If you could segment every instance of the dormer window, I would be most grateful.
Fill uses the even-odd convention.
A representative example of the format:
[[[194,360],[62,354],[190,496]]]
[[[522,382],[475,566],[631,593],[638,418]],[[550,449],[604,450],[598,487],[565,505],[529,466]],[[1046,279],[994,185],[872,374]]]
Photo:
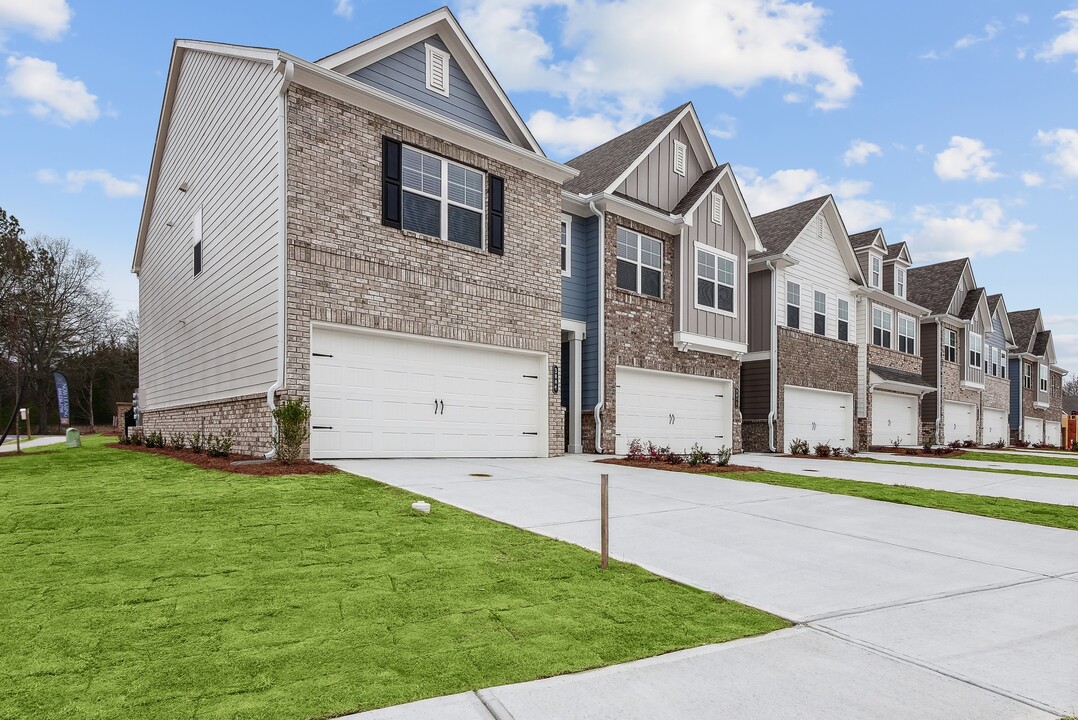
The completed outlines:
[[[721,226],[723,224],[724,204],[723,196],[717,193],[713,193],[711,199],[711,219],[713,223]]]
[[[683,177],[686,175],[686,167],[687,159],[686,155],[687,149],[684,143],[675,140],[673,143],[673,156],[672,160],[673,166],[672,170],[676,174]]]
[[[450,56],[447,52],[428,44],[426,48],[426,88],[445,96],[449,97],[449,78]]]
[[[870,255],[870,277],[869,279],[870,287],[877,288],[881,288],[882,261],[880,257],[875,255]]]
[[[901,298],[906,298],[906,269],[899,267],[895,267],[895,295]]]

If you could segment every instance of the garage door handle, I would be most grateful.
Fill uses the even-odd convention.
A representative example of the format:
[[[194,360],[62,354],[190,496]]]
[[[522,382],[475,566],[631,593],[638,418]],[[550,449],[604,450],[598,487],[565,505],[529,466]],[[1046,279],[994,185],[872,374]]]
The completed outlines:
[[[526,374],[521,377],[532,379],[538,379],[538,375],[530,375]]]
[[[331,354],[315,353],[311,353],[313,357],[322,357],[331,358],[334,356]]]
[[[444,401],[439,401],[440,408],[439,413],[444,415]]]
[[[537,436],[538,434],[538,432],[523,432],[522,435]]]
[[[331,430],[334,428],[331,426],[325,426],[315,425],[311,427],[315,430]]]

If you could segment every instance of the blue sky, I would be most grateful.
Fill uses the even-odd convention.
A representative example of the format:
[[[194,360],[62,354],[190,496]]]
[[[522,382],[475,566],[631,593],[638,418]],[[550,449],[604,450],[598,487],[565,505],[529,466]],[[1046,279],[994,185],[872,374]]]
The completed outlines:
[[[851,232],[882,225],[889,241],[909,240],[916,263],[972,255],[977,279],[992,292],[1003,292],[1010,310],[1040,306],[1048,317],[1063,364],[1078,370],[1078,309],[1071,299],[1078,225],[1078,3],[1069,0],[867,3],[862,0],[825,0],[813,6],[770,0],[689,1],[685,0],[464,0],[451,6],[549,155],[562,160],[685,100],[693,100],[720,161],[731,161],[755,215],[824,192],[834,193]],[[98,256],[119,309],[137,306],[137,284],[129,269],[172,40],[183,37],[280,48],[313,60],[437,7],[434,3],[344,0],[154,3],[65,0],[0,0],[0,207],[18,216],[27,231],[66,236]]]

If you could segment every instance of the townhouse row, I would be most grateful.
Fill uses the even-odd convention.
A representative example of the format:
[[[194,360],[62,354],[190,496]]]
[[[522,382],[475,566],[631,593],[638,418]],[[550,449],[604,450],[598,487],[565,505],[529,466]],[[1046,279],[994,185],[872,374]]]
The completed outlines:
[[[916,267],[905,244],[888,244],[881,229],[849,235],[833,198],[826,196],[753,218],[730,166],[718,161],[689,102],[563,164],[549,160],[451,13],[443,8],[313,63],[279,50],[194,41],[175,42],[132,267],[140,279],[140,397],[144,424],[171,431],[232,431],[237,451],[265,452],[272,432],[271,412],[282,397],[301,397],[312,406],[310,453],[313,458],[537,456],[584,452],[624,453],[633,438],[671,446],[783,451],[793,438],[847,447],[959,440],[1058,441],[1063,370],[1056,366],[1051,337],[1038,310],[1008,313],[1002,298],[978,287],[968,260]]]

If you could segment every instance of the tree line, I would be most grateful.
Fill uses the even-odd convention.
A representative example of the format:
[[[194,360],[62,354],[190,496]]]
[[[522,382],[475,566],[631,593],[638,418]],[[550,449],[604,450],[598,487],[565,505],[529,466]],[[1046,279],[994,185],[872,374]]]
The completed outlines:
[[[17,218],[0,208],[0,435],[5,434],[16,407],[27,407],[39,434],[59,426],[53,371],[63,372],[69,380],[71,424],[95,426],[110,423],[118,401],[128,401],[138,382],[138,316],[134,311],[119,317],[107,289],[103,288],[99,262],[91,253],[75,248],[68,239],[39,234],[27,237]]]

